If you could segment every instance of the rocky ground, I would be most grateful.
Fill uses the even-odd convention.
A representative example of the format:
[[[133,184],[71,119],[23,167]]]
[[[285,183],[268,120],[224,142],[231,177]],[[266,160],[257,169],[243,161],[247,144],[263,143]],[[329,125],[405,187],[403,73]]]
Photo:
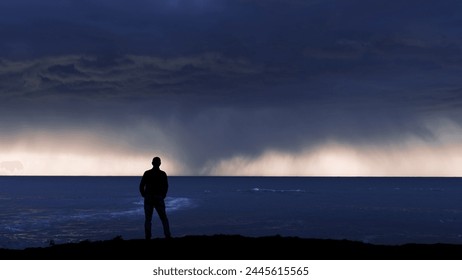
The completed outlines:
[[[138,239],[127,240],[117,237],[111,240],[97,241],[83,241],[78,243],[58,244],[47,247],[31,248],[20,250],[0,249],[0,259],[7,260],[126,260],[205,260],[209,259],[220,260],[270,260],[288,260],[292,259],[309,260],[447,260],[462,259],[462,245],[440,244],[408,244],[396,246],[375,245],[366,243],[344,240],[310,239],[291,237],[272,236],[264,237],[247,237],[239,235],[213,235],[209,236],[187,236],[164,239],[160,238],[147,241]]]

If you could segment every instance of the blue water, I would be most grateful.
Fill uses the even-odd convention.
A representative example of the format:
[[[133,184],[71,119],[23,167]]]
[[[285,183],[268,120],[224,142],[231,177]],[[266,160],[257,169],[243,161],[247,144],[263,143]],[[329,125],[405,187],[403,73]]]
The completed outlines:
[[[376,244],[435,243],[449,243],[462,244],[462,178],[413,178],[409,177],[393,178],[367,177],[180,177],[170,176],[170,189],[166,203],[173,236],[199,234],[239,234],[249,236],[268,236],[273,235],[356,240]],[[89,240],[111,239],[119,235],[124,239],[138,239],[144,237],[143,227],[144,221],[143,202],[138,192],[139,177],[28,177],[2,176],[0,180],[0,248],[46,247],[52,242],[56,244]],[[153,237],[163,237],[159,219],[154,215],[153,226]]]

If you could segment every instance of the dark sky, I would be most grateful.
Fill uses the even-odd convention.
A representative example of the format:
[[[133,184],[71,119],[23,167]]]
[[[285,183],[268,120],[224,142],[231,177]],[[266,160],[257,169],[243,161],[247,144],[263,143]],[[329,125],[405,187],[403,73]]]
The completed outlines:
[[[3,0],[0,4],[0,161],[5,166],[13,162],[22,162],[22,170],[0,169],[0,173],[47,174],[137,174],[149,167],[152,156],[161,155],[164,169],[172,174],[187,175],[462,175],[462,1],[291,0],[66,0]]]

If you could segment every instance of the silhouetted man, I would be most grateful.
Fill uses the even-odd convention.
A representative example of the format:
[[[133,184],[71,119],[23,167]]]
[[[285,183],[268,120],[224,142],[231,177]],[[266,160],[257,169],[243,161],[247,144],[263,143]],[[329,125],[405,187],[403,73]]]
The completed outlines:
[[[144,197],[145,223],[145,238],[149,240],[151,237],[151,225],[154,208],[155,209],[162,223],[165,237],[170,238],[171,236],[168,219],[166,213],[166,209],[164,200],[168,191],[168,181],[167,174],[160,169],[161,161],[160,157],[154,157],[152,161],[153,168],[144,172],[143,176],[140,183],[139,188],[142,197]]]

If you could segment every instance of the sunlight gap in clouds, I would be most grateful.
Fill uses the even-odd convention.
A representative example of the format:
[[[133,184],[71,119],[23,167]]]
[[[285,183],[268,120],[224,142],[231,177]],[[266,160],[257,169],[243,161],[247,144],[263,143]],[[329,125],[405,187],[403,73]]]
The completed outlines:
[[[111,133],[99,134],[67,130],[18,134],[14,136],[3,137],[0,146],[0,175],[45,175],[138,176],[151,167],[150,163],[153,156],[160,156],[163,160],[163,169],[170,175],[256,176],[462,176],[462,129],[455,123],[445,120],[434,120],[427,125],[431,136],[423,138],[413,135],[380,143],[354,144],[338,140],[327,141],[316,145],[308,145],[299,151],[279,150],[269,147],[262,154],[255,156],[239,154],[226,158],[221,156],[211,160],[203,166],[188,166],[185,160],[189,155],[184,155],[171,138],[160,131],[156,131],[143,136],[149,139],[156,139],[157,143],[140,147],[122,135],[117,140]]]
[[[13,137],[4,137],[0,147],[0,175],[61,175],[65,176],[72,175],[95,176],[122,176],[139,175],[151,167],[151,161],[153,156],[161,156],[164,160],[163,166],[173,173],[181,173],[183,169],[182,165],[177,163],[175,158],[155,147],[147,148],[131,147],[128,141],[121,136],[119,140],[109,135],[104,136],[74,131],[49,132],[35,132],[21,133]]]
[[[258,156],[254,157],[240,155],[214,162],[210,162],[203,170],[204,174],[218,175],[285,176],[452,176],[457,177],[462,175],[462,129],[455,123],[445,119],[435,119],[427,123],[427,127],[433,137],[425,140],[414,135],[409,135],[401,140],[390,143],[376,144],[372,143],[360,145],[349,144],[338,141],[328,141],[313,147],[308,147],[298,152],[286,152],[278,150],[270,149]]]
[[[145,155],[135,154],[130,155],[124,154],[101,154],[97,152],[91,153],[65,153],[27,152],[15,151],[8,153],[2,152],[2,161],[0,163],[0,175],[6,175],[69,176],[135,176],[142,175],[145,170],[152,168],[151,164],[152,156],[158,155],[154,153],[149,153]],[[163,168],[169,171],[169,174],[176,174],[181,171],[181,167],[175,163],[175,160],[163,155]],[[17,162],[22,168],[12,168]]]
[[[199,174],[188,174],[188,169],[175,159],[167,155],[160,155],[163,159],[163,167],[170,175],[205,175],[228,176],[462,176],[462,144],[431,145],[417,141],[404,145],[383,147],[346,145],[333,142],[304,150],[299,153],[294,153],[269,150],[258,157],[236,156],[208,164]],[[155,151],[143,154],[125,151],[116,151],[112,153],[100,151],[96,147],[78,152],[70,152],[59,151],[55,152],[21,149],[16,149],[9,151],[2,151],[2,157],[1,162],[20,162],[23,166],[23,170],[8,170],[0,168],[0,175],[83,175],[96,176],[100,175],[117,176],[139,175],[145,170],[150,168],[150,160]]]
[[[203,174],[239,176],[457,176],[462,176],[462,144],[455,145],[433,146],[420,143],[406,147],[364,147],[344,145],[337,143],[329,143],[313,149],[308,149],[296,154],[270,150],[257,157],[236,156],[229,159],[222,160],[214,164],[210,164],[203,170]]]

